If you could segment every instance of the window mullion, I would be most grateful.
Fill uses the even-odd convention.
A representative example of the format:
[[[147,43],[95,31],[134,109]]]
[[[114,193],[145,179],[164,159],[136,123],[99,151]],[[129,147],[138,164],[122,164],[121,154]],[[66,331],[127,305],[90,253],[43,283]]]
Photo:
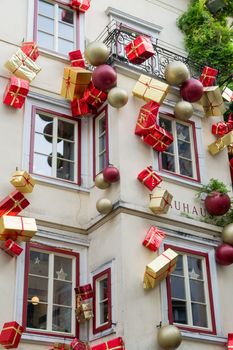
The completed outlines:
[[[178,142],[176,128],[176,121],[172,121],[172,132],[174,140],[173,144],[174,146],[174,153],[175,169],[176,173],[180,174],[179,158],[178,147]]]
[[[48,292],[48,304],[47,323],[47,327],[48,331],[52,331],[52,322],[53,304],[53,279],[54,261],[54,256],[53,254],[49,254],[49,269]]]
[[[209,292],[208,287],[208,283],[206,267],[206,263],[205,259],[201,259],[202,263],[203,279],[204,288],[205,298],[206,312],[207,316],[208,328],[212,327],[211,312],[210,307]]]
[[[71,319],[72,317],[71,330],[72,334],[75,334],[76,332],[75,325],[76,327],[75,316],[75,310],[76,304],[75,306],[76,298],[75,294],[76,282],[76,259],[72,259],[72,308],[71,312],[72,314]]]
[[[52,152],[53,159],[52,164],[52,175],[53,177],[57,177],[57,144],[58,126],[58,118],[53,118],[53,135]]]
[[[54,50],[57,51],[58,51],[58,31],[59,21],[58,23],[59,15],[59,8],[58,4],[55,4],[54,7]]]
[[[193,325],[192,311],[191,302],[191,296],[189,280],[188,267],[188,260],[187,255],[183,255],[184,272],[185,282],[186,300],[186,306],[188,321],[188,325]]]
[[[74,147],[74,177],[75,182],[79,181],[78,180],[78,169],[79,165],[77,164],[79,164],[78,155],[79,139],[78,141],[78,124],[77,122],[74,128],[74,141],[75,139],[74,145],[76,145],[76,147]]]

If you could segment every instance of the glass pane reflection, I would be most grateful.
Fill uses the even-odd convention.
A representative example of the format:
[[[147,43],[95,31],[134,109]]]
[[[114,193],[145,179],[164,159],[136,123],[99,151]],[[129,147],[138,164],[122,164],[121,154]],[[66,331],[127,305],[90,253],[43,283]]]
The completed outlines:
[[[27,327],[39,329],[46,329],[47,327],[47,304],[43,304],[33,305],[30,301],[27,306]]]

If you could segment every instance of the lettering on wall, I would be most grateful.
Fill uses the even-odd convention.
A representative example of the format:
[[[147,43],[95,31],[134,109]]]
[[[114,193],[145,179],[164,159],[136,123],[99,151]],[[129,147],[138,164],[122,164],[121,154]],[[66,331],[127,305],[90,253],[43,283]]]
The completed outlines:
[[[207,215],[206,209],[202,206],[198,205],[194,205],[186,202],[177,200],[173,200],[171,206],[171,210],[175,212],[177,214],[183,214],[185,217],[185,213],[188,216],[192,217],[195,219],[201,218],[202,217],[206,217]]]

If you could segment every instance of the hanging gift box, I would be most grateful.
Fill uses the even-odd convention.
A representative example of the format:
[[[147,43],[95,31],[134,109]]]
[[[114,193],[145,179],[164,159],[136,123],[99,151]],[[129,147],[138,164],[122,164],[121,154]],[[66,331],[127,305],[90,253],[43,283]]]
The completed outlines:
[[[87,321],[93,318],[93,312],[91,303],[87,303],[79,302],[77,306],[76,313],[77,320],[79,323]]]
[[[156,189],[154,193],[151,195],[150,196],[150,201],[149,208],[153,213],[158,214],[163,214],[167,213],[171,205],[171,204],[173,197],[167,190],[161,189]]]
[[[27,171],[16,171],[12,176],[11,183],[16,189],[22,193],[31,193],[33,190],[36,182]]]
[[[215,86],[211,87],[205,87],[204,89],[204,93],[200,101],[203,107],[205,114],[205,116],[209,117],[212,116],[220,116],[225,112],[225,108],[224,104],[219,87],[218,86]]]
[[[200,81],[201,81],[203,86],[205,87],[209,86],[213,86],[215,84],[217,73],[218,75],[218,70],[215,69],[207,66],[205,66],[202,73],[200,77]]]
[[[85,67],[85,62],[83,58],[82,54],[80,50],[77,50],[69,52],[69,58],[71,62],[71,66],[78,67],[86,68]]]
[[[228,333],[228,339],[227,346],[227,350],[232,350],[233,346],[233,333]]]
[[[24,248],[22,248],[15,242],[10,239],[8,239],[4,244],[2,248],[6,253],[13,257],[18,256],[22,253],[23,249]]]
[[[18,51],[5,63],[5,67],[16,76],[23,79],[28,80],[30,83],[42,69],[29,57],[20,49],[18,49]]]
[[[153,171],[151,166],[148,166],[148,167],[138,174],[138,175],[137,179],[145,185],[148,189],[152,191],[162,180],[162,178],[158,175],[157,175],[155,171]]]
[[[93,83],[90,83],[89,87],[86,90],[84,94],[84,98],[86,102],[87,103],[93,107],[95,108],[99,108],[107,99],[108,94],[94,87]]]
[[[30,241],[31,238],[36,234],[37,230],[36,222],[35,219],[31,218],[27,218],[16,216],[11,216],[3,215],[0,219],[0,240],[13,239],[11,240],[26,241],[24,242]]]
[[[81,12],[85,12],[89,9],[90,5],[90,0],[71,0],[70,6],[75,9],[79,10]]]
[[[60,343],[54,343],[54,344],[53,348],[49,349],[50,350],[59,350],[57,349],[64,350],[72,350],[72,348],[70,344]]]
[[[137,121],[135,130],[135,134],[139,136],[145,136],[149,133],[152,133],[154,129],[160,105],[153,101],[148,102],[148,103],[141,107]]]
[[[151,226],[146,235],[142,243],[144,246],[154,252],[158,251],[157,250],[160,246],[165,236],[165,233],[161,230],[154,226]]]
[[[16,190],[6,197],[0,202],[0,216],[7,215],[11,216],[15,216],[17,215],[30,204],[28,200],[26,199],[22,193]]]
[[[21,338],[24,328],[15,321],[11,321],[13,322],[8,322],[4,324],[3,328],[0,335],[0,343],[4,348],[8,349],[17,348]]]
[[[147,136],[143,138],[143,142],[149,145],[154,149],[157,151],[162,152],[166,150],[173,141],[173,136],[163,128],[156,124],[154,128],[154,129],[153,133],[148,134]]]
[[[74,339],[73,339],[70,345],[73,350],[90,350],[91,348],[88,343],[84,342],[81,341],[76,338]]]
[[[34,61],[39,57],[39,53],[37,45],[35,42],[23,42],[22,45],[21,50],[29,57]]]
[[[169,85],[158,80],[149,77],[144,75],[141,75],[134,88],[132,92],[134,96],[141,98],[147,101],[151,100],[160,104],[162,104],[162,103],[165,98],[167,94],[169,89]]]
[[[218,139],[218,140],[208,146],[208,150],[212,155],[216,155],[217,154],[223,150],[228,146],[233,143],[233,131],[231,131],[231,132]]]
[[[71,102],[71,107],[72,115],[73,117],[86,116],[86,115],[94,113],[94,110],[87,104],[85,99],[84,98],[80,99],[76,98],[72,101]]]
[[[140,64],[147,60],[148,58],[152,57],[155,53],[152,43],[149,37],[142,36],[138,36],[138,37],[127,45],[125,47],[125,51],[128,59],[131,63],[136,64]]]
[[[80,286],[76,288],[75,287],[76,297],[80,297],[80,300],[84,300],[88,299],[93,298],[93,290],[91,284],[85,284],[87,285]]]
[[[222,136],[228,133],[233,130],[233,123],[227,122],[218,122],[220,123],[216,123],[212,124],[212,133],[215,135]]]
[[[123,339],[120,337],[119,337],[97,345],[92,346],[91,349],[94,350],[124,350],[125,348]]]
[[[25,99],[28,94],[29,90],[29,82],[26,80],[21,79],[14,76],[11,76],[11,77],[5,91],[3,99],[4,104],[8,105],[15,108],[20,108],[24,105]]]
[[[222,92],[222,95],[223,99],[224,99],[229,102],[233,101],[233,92],[230,88],[226,87],[225,87]]]
[[[63,82],[62,81],[61,96],[62,96],[67,99],[72,101],[75,97],[81,98],[82,97],[85,90],[88,86],[90,82],[92,73],[82,68],[78,67],[65,67],[64,69]]]
[[[144,289],[153,288],[156,286],[163,280],[168,276],[175,270],[177,261],[178,255],[176,252],[169,248],[161,254],[159,256],[146,266],[146,268],[144,276],[145,283],[144,284]]]

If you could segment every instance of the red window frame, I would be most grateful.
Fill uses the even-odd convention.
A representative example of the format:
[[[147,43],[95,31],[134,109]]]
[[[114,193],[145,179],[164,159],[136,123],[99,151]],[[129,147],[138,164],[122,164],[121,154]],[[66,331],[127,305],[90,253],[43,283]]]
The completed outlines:
[[[176,177],[181,178],[194,182],[200,183],[201,180],[200,175],[200,171],[198,154],[197,143],[195,127],[195,122],[191,121],[191,120],[184,121],[184,122],[191,125],[192,131],[193,140],[194,152],[194,157],[196,169],[197,178],[193,178],[183,175],[173,172],[167,170],[162,168],[162,155],[160,151],[158,159],[159,165],[159,171],[163,172]],[[174,115],[170,113],[164,112],[161,110],[158,114],[162,116],[160,117],[166,116],[176,119]],[[177,120],[178,122],[180,121],[178,120]]]
[[[80,274],[79,263],[79,253],[75,253],[71,251],[64,250],[62,249],[36,243],[27,243],[26,245],[25,258],[25,264],[24,283],[23,302],[22,325],[25,329],[25,333],[30,334],[38,334],[48,336],[55,336],[63,339],[67,338],[68,339],[73,339],[74,335],[66,335],[65,333],[61,335],[61,334],[54,332],[49,332],[43,331],[45,332],[31,330],[27,330],[27,308],[28,284],[29,266],[30,252],[30,248],[35,248],[43,251],[47,251],[51,252],[65,254],[63,255],[75,256],[76,260],[76,289],[79,285],[79,278]],[[79,338],[79,326],[77,321],[76,320],[75,335],[75,337]]]
[[[109,162],[109,141],[108,116],[108,106],[106,106],[103,108],[94,116],[93,121],[93,179],[94,181],[96,174],[97,176],[96,165],[96,120],[103,112],[103,110],[105,114],[105,118],[106,136],[106,163],[108,166]]]
[[[93,276],[93,290],[94,294],[93,303],[93,311],[94,315],[93,320],[93,334],[96,334],[108,329],[111,328],[112,324],[112,300],[111,281],[111,268],[108,268]],[[109,317],[108,323],[105,324],[101,326],[97,327],[96,322],[97,311],[96,308],[97,304],[96,297],[96,281],[103,276],[104,276],[107,275],[108,281],[108,319]]]
[[[201,252],[178,247],[166,244],[165,243],[164,248],[165,250],[169,248],[170,248],[176,251],[177,253],[182,252],[192,255],[200,256],[205,258],[206,269],[207,277],[207,283],[209,298],[211,320],[212,326],[212,330],[208,330],[204,328],[199,327],[197,328],[190,326],[183,325],[185,326],[175,323],[175,324],[178,328],[182,330],[186,330],[191,332],[195,332],[215,335],[217,334],[216,327],[215,315],[213,297],[211,278],[210,269],[210,265],[208,253]],[[173,324],[172,305],[171,290],[171,286],[170,277],[168,276],[166,280],[167,291],[168,309],[168,316],[169,324]]]
[[[74,121],[74,118],[71,117],[67,115],[50,110],[34,106],[32,106],[31,128],[30,143],[29,167],[29,172],[36,175],[46,179],[46,178],[53,179],[60,182],[65,182],[78,185],[80,186],[81,184],[81,121],[79,120],[75,120],[75,121],[78,125],[78,141],[77,148],[78,146],[77,155],[77,182],[73,181],[45,175],[41,174],[34,173],[33,170],[34,145],[35,137],[35,116],[37,112],[40,113],[44,113],[43,112],[51,114],[51,116],[56,117],[60,117]]]

